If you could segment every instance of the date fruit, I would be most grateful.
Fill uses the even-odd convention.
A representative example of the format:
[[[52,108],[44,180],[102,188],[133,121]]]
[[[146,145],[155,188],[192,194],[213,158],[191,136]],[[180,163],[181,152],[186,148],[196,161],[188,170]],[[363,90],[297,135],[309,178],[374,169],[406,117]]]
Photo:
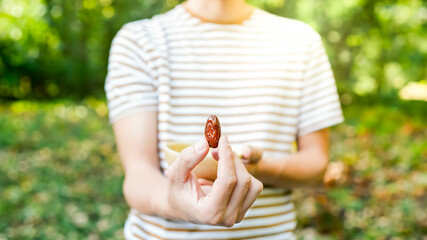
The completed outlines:
[[[218,143],[221,136],[221,128],[220,123],[217,116],[215,115],[210,115],[207,120],[205,127],[205,138],[207,139],[208,143],[211,148],[216,148],[218,147]]]

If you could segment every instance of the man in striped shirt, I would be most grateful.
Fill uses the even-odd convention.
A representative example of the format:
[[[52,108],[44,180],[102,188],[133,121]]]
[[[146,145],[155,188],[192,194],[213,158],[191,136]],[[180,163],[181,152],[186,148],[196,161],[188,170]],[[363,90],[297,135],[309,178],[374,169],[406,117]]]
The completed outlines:
[[[105,87],[107,94],[110,118],[125,171],[123,190],[131,211],[125,225],[125,238],[133,239],[295,239],[293,232],[296,226],[294,207],[290,197],[291,189],[315,184],[321,180],[328,161],[329,134],[328,127],[340,123],[343,119],[332,71],[319,35],[307,25],[301,22],[276,16],[246,4],[243,0],[189,0],[166,13],[127,24],[119,31],[112,44]],[[220,118],[223,136],[218,147],[218,177],[213,183],[196,177],[191,171],[208,153],[208,146],[203,134],[205,119],[213,113]],[[169,142],[195,142],[170,167],[165,163],[163,148]],[[262,158],[255,164],[245,164],[232,153],[232,148],[253,146],[247,149],[263,149]],[[250,158],[261,153],[249,150],[244,157]],[[298,152],[292,152],[294,142],[298,143]]]

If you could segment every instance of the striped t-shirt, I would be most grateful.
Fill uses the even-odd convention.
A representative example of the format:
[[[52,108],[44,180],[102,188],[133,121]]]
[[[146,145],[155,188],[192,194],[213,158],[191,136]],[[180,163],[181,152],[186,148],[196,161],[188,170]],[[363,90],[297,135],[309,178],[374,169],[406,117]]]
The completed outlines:
[[[165,168],[162,149],[166,143],[175,141],[194,142],[203,137],[204,125],[208,116],[214,114],[219,117],[222,127],[222,133],[227,135],[232,146],[251,145],[263,148],[265,157],[283,158],[290,155],[297,137],[340,123],[343,119],[332,71],[320,37],[312,28],[301,22],[276,16],[256,8],[249,18],[240,24],[219,24],[205,22],[189,13],[181,4],[168,12],[154,17],[126,24],[118,33],[112,43],[105,89],[107,93],[110,121],[115,122],[128,115],[142,111],[154,111],[158,113],[159,160]],[[290,198],[290,190],[266,186],[241,223],[229,228],[171,221],[157,217],[144,215],[132,209],[125,225],[125,238],[133,239],[292,239],[296,224],[294,206]]]

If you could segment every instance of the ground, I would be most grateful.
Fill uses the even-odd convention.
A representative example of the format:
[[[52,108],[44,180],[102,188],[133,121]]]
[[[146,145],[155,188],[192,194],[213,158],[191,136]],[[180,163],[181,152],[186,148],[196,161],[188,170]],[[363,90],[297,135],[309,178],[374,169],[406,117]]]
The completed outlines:
[[[103,100],[89,98],[78,103],[68,100],[59,100],[47,102],[21,101],[0,104],[0,239],[123,239],[123,225],[128,209],[122,195],[121,189],[123,174],[116,150],[112,131],[107,118],[107,108]],[[297,191],[295,195],[299,221],[298,231],[302,239],[427,239],[427,194],[427,130],[424,113],[417,109],[410,111],[383,105],[360,104],[345,107],[346,122],[332,129],[332,140],[330,174],[330,186]]]

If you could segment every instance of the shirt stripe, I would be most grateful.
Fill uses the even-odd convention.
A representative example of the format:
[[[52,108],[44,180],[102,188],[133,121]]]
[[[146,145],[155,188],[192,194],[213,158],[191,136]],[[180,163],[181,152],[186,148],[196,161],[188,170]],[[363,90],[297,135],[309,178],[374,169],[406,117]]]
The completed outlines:
[[[158,113],[158,147],[160,164],[165,167],[163,148],[168,143],[177,141],[193,143],[203,136],[204,124],[208,115],[217,114],[222,125],[222,132],[228,136],[231,144],[235,149],[247,144],[264,148],[264,156],[285,157],[291,154],[297,137],[338,123],[343,120],[334,78],[326,53],[319,35],[307,25],[301,22],[276,16],[256,8],[249,19],[241,24],[224,25],[204,22],[188,13],[181,4],[169,12],[147,19],[126,24],[118,33],[113,41],[110,53],[108,73],[105,84],[111,124],[126,116],[142,111],[153,111]],[[132,209],[125,226],[126,239],[168,239],[172,240],[187,239],[295,239],[293,232],[296,226],[294,206],[289,190],[266,187],[245,216],[242,222],[230,228],[172,221],[142,214]]]

